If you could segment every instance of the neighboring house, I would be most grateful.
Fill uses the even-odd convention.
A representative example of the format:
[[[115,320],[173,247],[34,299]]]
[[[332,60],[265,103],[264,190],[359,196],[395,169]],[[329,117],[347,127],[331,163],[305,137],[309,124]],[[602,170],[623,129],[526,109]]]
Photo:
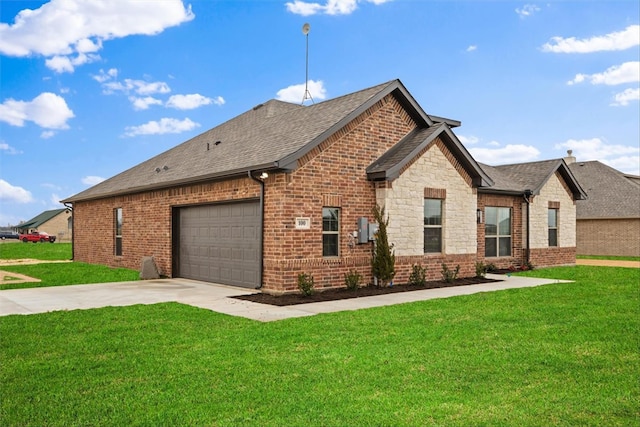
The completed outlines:
[[[393,81],[306,107],[272,99],[196,137],[64,201],[73,204],[75,228],[74,260],[139,269],[142,256],[153,256],[162,274],[253,288],[260,287],[267,293],[296,292],[298,273],[313,274],[318,289],[344,286],[344,273],[357,269],[370,283],[373,243],[369,240],[367,223],[373,222],[372,209],[377,204],[385,207],[390,219],[388,233],[396,255],[396,282],[407,282],[413,264],[426,265],[429,279],[441,278],[442,263],[452,268],[460,264],[460,277],[475,275],[475,265],[479,260],[502,268],[526,264],[528,255],[538,265],[575,264],[575,200],[585,196],[562,159],[522,166],[523,179],[511,179],[519,174],[516,165],[494,168],[477,164],[452,131],[460,122],[426,114],[398,79]],[[526,239],[526,193],[529,201],[530,239]],[[547,219],[551,211],[557,216],[552,228]]]
[[[57,241],[71,241],[72,239],[73,226],[72,213],[70,209],[66,208],[45,211],[33,218],[25,222],[19,224],[17,227],[20,232],[28,233],[32,231],[37,231],[44,232],[57,237]]]
[[[640,256],[640,177],[632,175],[626,175],[598,161],[577,162],[569,151],[569,156],[565,159],[575,177],[588,194],[588,200],[577,201],[577,253],[581,255]]]

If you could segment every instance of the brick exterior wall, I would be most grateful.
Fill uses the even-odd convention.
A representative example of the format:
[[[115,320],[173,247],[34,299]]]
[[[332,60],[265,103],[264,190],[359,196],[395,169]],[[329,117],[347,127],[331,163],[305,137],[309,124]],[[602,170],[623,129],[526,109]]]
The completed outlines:
[[[74,259],[78,261],[140,270],[142,256],[153,256],[159,269],[163,275],[172,276],[172,207],[236,200],[257,199],[261,193],[259,184],[247,177],[220,182],[214,182],[183,186],[167,189],[90,201],[78,202],[74,204]],[[122,208],[123,217],[122,236],[122,256],[115,256],[114,213],[115,208]]]
[[[491,264],[500,269],[512,267],[518,267],[522,265],[526,258],[526,251],[523,249],[526,245],[526,230],[523,226],[523,215],[525,215],[522,196],[513,196],[478,193],[478,207],[482,212],[483,222],[477,225],[477,239],[478,245],[477,256],[477,260],[487,264]],[[484,220],[486,207],[502,207],[511,208],[511,256],[503,257],[485,257],[485,225]]]
[[[640,257],[640,218],[632,218],[628,219],[577,219],[577,254],[582,255],[628,256]]]

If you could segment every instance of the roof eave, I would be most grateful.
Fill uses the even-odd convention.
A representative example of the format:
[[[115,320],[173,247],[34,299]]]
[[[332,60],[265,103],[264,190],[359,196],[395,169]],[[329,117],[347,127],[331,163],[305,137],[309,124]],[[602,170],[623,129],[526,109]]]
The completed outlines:
[[[246,168],[242,168],[231,171],[205,175],[193,178],[187,178],[148,185],[144,186],[132,187],[126,189],[86,196],[87,197],[79,197],[73,196],[69,198],[62,200],[61,203],[73,203],[83,201],[88,201],[105,198],[133,194],[143,192],[176,187],[188,184],[195,184],[210,181],[215,181],[247,176],[248,173],[261,171],[285,171],[285,169],[280,168],[272,162],[266,164],[253,166]]]

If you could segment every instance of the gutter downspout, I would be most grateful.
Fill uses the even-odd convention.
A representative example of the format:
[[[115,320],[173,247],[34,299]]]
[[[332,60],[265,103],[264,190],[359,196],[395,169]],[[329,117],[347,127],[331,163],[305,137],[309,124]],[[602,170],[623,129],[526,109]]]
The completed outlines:
[[[259,249],[260,257],[259,282],[257,289],[262,288],[263,284],[264,257],[264,187],[264,181],[254,177],[251,170],[249,170],[248,175],[251,179],[259,183],[261,187],[260,196],[260,221],[261,225],[260,236],[260,251]]]
[[[533,193],[529,188],[524,191],[524,199],[527,204],[526,211],[526,224],[527,228],[526,233],[526,259],[527,267],[530,263],[530,202],[531,202],[530,198]]]
[[[71,230],[72,234],[71,238],[72,250],[72,255],[71,260],[73,261],[75,258],[75,253],[74,249],[75,245],[74,246],[75,236],[74,216],[73,213],[73,204],[63,203],[64,206],[72,212],[71,223]]]

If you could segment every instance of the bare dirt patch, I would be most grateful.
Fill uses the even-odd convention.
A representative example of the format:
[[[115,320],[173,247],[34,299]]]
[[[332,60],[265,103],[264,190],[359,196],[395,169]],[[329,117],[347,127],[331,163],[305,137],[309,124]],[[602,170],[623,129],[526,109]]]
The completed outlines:
[[[23,265],[29,265],[45,263],[64,263],[73,262],[70,260],[48,260],[26,259],[0,259],[0,267],[4,266]]]
[[[640,268],[640,261],[613,260],[587,259],[576,259],[576,265],[600,266],[617,267]]]

